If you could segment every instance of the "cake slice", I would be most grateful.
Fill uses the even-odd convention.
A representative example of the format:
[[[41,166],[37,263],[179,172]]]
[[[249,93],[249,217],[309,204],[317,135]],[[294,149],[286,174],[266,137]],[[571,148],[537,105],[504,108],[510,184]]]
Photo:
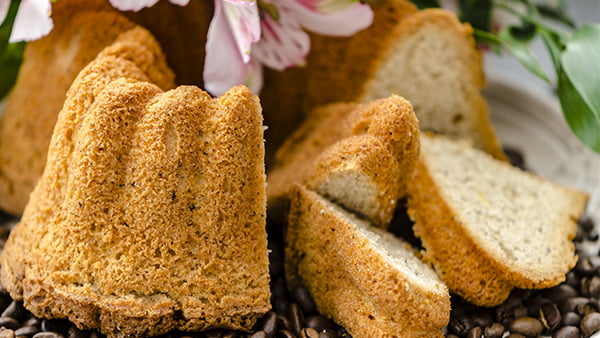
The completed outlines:
[[[588,195],[573,189],[561,186],[497,160],[474,148],[467,142],[454,141],[442,136],[423,135],[421,139],[421,159],[409,187],[408,212],[415,222],[414,232],[421,239],[424,249],[424,259],[432,264],[449,289],[471,302],[483,306],[494,306],[503,302],[513,288],[546,288],[559,284],[576,262],[573,240],[576,233],[576,221],[584,210]]]
[[[302,283],[311,293],[319,311],[342,325],[353,337],[398,337],[402,338],[429,337],[443,337],[442,328],[448,323],[450,312],[450,303],[448,290],[430,266],[420,261],[411,247],[389,233],[374,227],[307,188],[300,186],[293,193],[286,238],[286,273],[290,289]]]
[[[43,175],[32,193],[20,223],[12,231],[0,258],[0,279],[4,288],[38,318],[67,318],[81,328],[97,329],[111,337],[142,337],[159,335],[174,329],[190,331],[224,328],[249,330],[260,317],[270,309],[270,297],[266,230],[264,150],[262,116],[258,99],[245,87],[235,87],[221,97],[215,98],[196,87],[184,86],[164,92],[150,81],[150,71],[142,70],[152,62],[153,53],[143,45],[148,31],[138,28],[126,33],[129,37],[108,47],[80,72],[70,89],[54,130]]]
[[[266,133],[267,141],[274,146],[281,144],[304,118],[310,118],[309,113],[314,107],[334,102],[367,102],[394,94],[404,97],[410,101],[419,120],[421,129],[472,140],[475,146],[488,152],[498,158],[505,158],[489,118],[485,102],[480,92],[485,83],[480,54],[475,45],[470,26],[461,23],[453,13],[438,9],[429,9],[418,11],[410,1],[403,0],[376,1],[372,5],[375,17],[370,27],[350,37],[331,37],[311,35],[311,51],[307,58],[306,67],[278,72],[267,70],[261,100],[269,129]]]
[[[417,159],[419,150],[419,133],[418,122],[409,102],[397,95],[364,104],[339,103],[317,108],[310,117],[288,140],[277,153],[277,161],[275,166],[268,174],[268,204],[270,210],[278,209],[296,183],[304,184],[343,206],[367,218],[379,227],[385,227],[391,219],[397,200],[404,195],[406,183],[409,179]]]
[[[135,24],[114,10],[106,0],[63,0],[52,2],[52,15],[55,26],[48,36],[27,44],[16,84],[7,99],[6,107],[0,121],[0,197],[0,208],[15,215],[21,215],[31,193],[43,171],[46,161],[48,148],[57,117],[64,103],[66,92],[81,69],[93,60],[99,52],[116,41],[122,33],[135,27]],[[144,41],[145,47],[153,53],[146,59],[148,74],[152,81],[164,90],[174,87],[174,75],[167,66],[165,58],[156,41],[148,34],[150,38]]]

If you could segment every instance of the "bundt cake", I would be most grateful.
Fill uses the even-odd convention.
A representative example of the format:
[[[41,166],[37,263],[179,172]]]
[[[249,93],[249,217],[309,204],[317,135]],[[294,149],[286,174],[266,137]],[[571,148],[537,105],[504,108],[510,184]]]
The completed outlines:
[[[215,100],[197,87],[185,86],[164,92],[150,81],[152,72],[143,69],[153,66],[157,53],[138,39],[128,39],[124,37],[100,53],[96,59],[82,70],[69,90],[50,143],[47,164],[20,221],[13,230],[0,257],[0,279],[4,288],[36,316],[48,318],[67,318],[81,328],[95,328],[112,337],[145,336],[161,334],[173,329],[196,330],[215,328],[250,329],[256,320],[270,309],[270,296],[266,234],[264,152],[261,108],[257,99],[246,87],[236,87]],[[136,28],[124,34],[129,37],[150,35],[144,29]]]
[[[303,184],[350,210],[368,219],[379,227],[386,227],[393,215],[397,200],[405,194],[405,186],[411,175],[419,155],[419,125],[409,102],[399,96],[393,95],[387,98],[375,100],[366,104],[344,103],[331,104],[315,109],[309,118],[284,144],[277,152],[275,165],[268,175],[267,191],[269,210],[278,215],[285,204],[289,193],[295,184]]]
[[[57,116],[63,105],[67,90],[81,69],[96,57],[101,50],[115,41],[120,34],[136,25],[114,10],[106,0],[62,0],[53,3],[53,10],[52,14],[55,26],[50,35],[27,44],[18,79],[8,98],[6,108],[0,122],[0,208],[15,215],[21,215],[32,190],[42,173],[46,160],[48,147]],[[167,66],[163,55],[154,39],[148,35],[147,41],[143,42],[153,54],[149,55],[148,68],[151,81],[163,89],[172,89],[174,76]]]
[[[374,19],[370,27],[348,38],[311,35],[311,51],[307,57],[306,66],[281,72],[266,71],[261,98],[266,123],[269,127],[266,133],[268,153],[278,148],[314,107],[334,102],[367,102],[394,94],[401,95],[412,103],[422,129],[465,138],[471,138],[476,146],[500,158],[505,157],[488,117],[486,105],[480,93],[484,83],[480,56],[468,25],[460,23],[453,13],[437,9],[418,10],[411,2],[405,0],[373,1]],[[270,158],[268,164],[269,170],[273,162]]]

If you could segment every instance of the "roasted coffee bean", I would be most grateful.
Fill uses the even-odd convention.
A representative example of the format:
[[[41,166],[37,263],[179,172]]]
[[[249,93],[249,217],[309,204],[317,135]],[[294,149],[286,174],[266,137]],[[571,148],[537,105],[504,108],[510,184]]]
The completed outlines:
[[[333,323],[328,319],[322,316],[318,315],[314,315],[307,318],[306,318],[305,322],[305,326],[308,327],[313,328],[320,332],[326,329],[333,329],[334,327]]]
[[[580,278],[575,271],[571,271],[566,275],[566,279],[565,283],[572,287],[576,288],[578,287],[580,282]]]
[[[67,333],[67,337],[70,338],[86,338],[88,337],[88,333],[85,331],[83,331],[74,326],[72,326],[68,328]]]
[[[26,313],[26,311],[23,306],[23,303],[19,301],[15,301],[13,300],[9,305],[3,312],[1,315],[2,317],[7,316],[7,317],[11,317],[17,320],[22,320]]]
[[[0,317],[0,327],[4,327],[8,329],[15,330],[21,326],[19,322],[15,319],[11,317]]]
[[[326,329],[319,332],[319,338],[338,338],[339,336],[336,330],[330,329]]]
[[[40,329],[36,327],[32,326],[24,326],[15,330],[15,335],[18,336],[22,336],[31,337],[37,333],[40,332]]]
[[[499,323],[494,323],[484,329],[484,336],[488,338],[497,338],[501,337],[504,333],[505,329],[503,325]]]
[[[475,326],[478,326],[483,328],[488,326],[492,324],[494,320],[494,317],[492,311],[487,309],[482,309],[479,311],[475,311],[475,313],[471,314],[472,321]]]
[[[277,317],[278,325],[278,329],[284,329],[293,330],[293,326],[291,322],[288,318],[284,316],[278,315]]]
[[[583,276],[591,276],[597,273],[600,267],[600,256],[593,256],[591,257],[581,257],[578,261],[575,267],[576,272]]]
[[[205,338],[222,338],[222,333],[224,333],[220,330],[212,330],[203,333],[204,337]],[[190,338],[192,337],[187,336]],[[182,337],[181,337],[179,338],[184,338]],[[168,333],[167,335],[169,335]]]
[[[57,332],[68,335],[68,330],[72,327],[73,327],[70,322],[66,320],[48,319],[44,319],[41,323],[41,330],[44,331],[50,331]]]
[[[556,306],[552,303],[545,303],[540,306],[539,311],[539,316],[540,320],[545,328],[551,331],[555,330],[560,324],[562,319],[560,312]]]
[[[15,334],[13,330],[11,329],[4,329],[0,328],[0,338],[15,338]]]
[[[279,330],[276,335],[277,338],[297,338],[297,337],[292,331],[286,330]]]
[[[522,334],[518,333],[512,333],[508,335],[504,338],[526,338],[526,336]]]
[[[91,330],[89,334],[89,338],[101,338],[103,337],[98,331],[94,330]]]
[[[545,293],[546,297],[552,302],[558,304],[565,302],[568,298],[578,297],[578,292],[576,288],[568,284],[563,283],[555,287],[548,289]],[[579,281],[578,284],[579,287]]]
[[[265,331],[270,338],[274,336],[277,330],[277,315],[274,311],[270,311],[263,317],[262,330]]]
[[[503,149],[509,161],[510,164],[514,166],[523,170],[526,170],[525,165],[525,161],[522,152],[516,149],[508,147],[504,147]]]
[[[580,282],[580,286],[581,294],[586,297],[591,297],[596,298],[600,297],[600,276],[587,276],[582,278]]]
[[[463,318],[454,319],[450,321],[448,325],[448,329],[453,333],[457,335],[462,336],[466,335],[473,326],[471,319],[467,317],[463,317]]]
[[[319,338],[319,332],[312,328],[303,328],[300,332],[299,338]]]
[[[495,308],[495,317],[496,321],[506,326],[514,319],[514,309],[523,305],[520,299],[511,296],[502,304]]]
[[[467,334],[467,338],[481,338],[483,331],[480,326],[475,326],[469,330]]]
[[[581,338],[581,332],[578,327],[572,326],[564,326],[555,332],[554,332],[552,336],[554,338]]]
[[[32,338],[64,338],[64,336],[62,334],[54,332],[49,331],[47,332],[39,332],[33,335]]]
[[[523,306],[520,306],[513,309],[513,316],[514,318],[527,317],[528,315],[528,310],[527,308]]]
[[[563,313],[561,324],[564,326],[578,326],[581,320],[581,316],[578,314],[574,312],[568,312],[564,314]]]
[[[293,289],[292,294],[293,298],[300,306],[304,313],[304,314],[308,315],[312,314],[316,312],[316,307],[309,292],[304,286],[298,286]]]
[[[559,305],[559,309],[561,313],[572,312],[576,312],[581,315],[582,315],[581,310],[582,310],[587,306],[588,306],[590,302],[588,298],[582,297],[572,297],[563,302]]]
[[[530,317],[521,317],[516,319],[510,324],[509,328],[510,332],[522,334],[529,337],[535,337],[543,332],[543,327],[542,323],[538,320],[534,318]]]
[[[589,216],[585,215],[584,214],[577,222],[578,226],[582,229],[587,232],[594,230],[595,226],[594,222],[593,221]]]
[[[231,331],[224,333],[222,336],[222,338],[237,338],[239,337],[238,333],[237,333],[233,331]]]
[[[32,317],[28,319],[21,325],[26,326],[34,326],[39,328],[41,325],[42,320],[38,318],[34,317]]]
[[[584,336],[586,336],[587,337],[600,330],[600,313],[596,312],[594,312],[586,315],[582,318],[580,323],[580,327],[583,332]]]
[[[288,318],[292,324],[293,332],[297,334],[304,326],[304,319],[302,311],[298,303],[294,302],[290,304],[288,311]]]
[[[459,337],[453,334],[450,334],[446,335],[446,338],[459,338]]]
[[[267,333],[261,330],[262,331],[258,331],[251,335],[250,338],[266,338],[268,337]]]

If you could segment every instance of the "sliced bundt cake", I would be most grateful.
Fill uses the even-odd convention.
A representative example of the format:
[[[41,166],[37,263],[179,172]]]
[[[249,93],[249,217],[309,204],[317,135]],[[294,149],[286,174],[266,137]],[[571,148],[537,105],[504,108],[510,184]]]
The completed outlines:
[[[267,189],[269,209],[278,212],[282,207],[294,185],[299,183],[304,184],[346,208],[370,220],[378,226],[385,227],[391,219],[398,199],[404,195],[406,183],[410,178],[419,155],[419,129],[418,122],[409,102],[399,96],[394,95],[364,104],[342,103],[333,104],[315,109],[311,116],[286,142],[277,152],[277,158],[274,168],[269,172]]]
[[[67,318],[81,328],[98,328],[107,335],[116,337],[159,335],[172,329],[193,330],[216,328],[250,329],[258,317],[270,309],[270,299],[265,218],[265,184],[262,115],[258,100],[246,87],[236,87],[216,100],[196,87],[181,87],[165,92],[149,82],[151,71],[142,69],[151,64],[156,53],[131,40],[123,39],[106,49],[78,75],[69,91],[51,140],[46,168],[28,203],[21,221],[12,232],[0,257],[2,285],[38,317]],[[126,33],[130,36],[148,33],[139,28]]]
[[[52,14],[55,25],[49,36],[27,44],[23,62],[17,82],[8,98],[6,108],[0,120],[0,197],[0,208],[15,215],[22,213],[30,194],[43,171],[46,160],[48,147],[57,116],[63,105],[67,90],[81,69],[94,59],[101,50],[118,39],[120,34],[134,27],[133,23],[114,10],[106,0],[62,0],[53,3],[53,10]],[[163,89],[173,88],[173,75],[166,65],[165,59],[155,39],[148,34],[140,41],[153,54],[148,54],[147,64],[151,81]]]

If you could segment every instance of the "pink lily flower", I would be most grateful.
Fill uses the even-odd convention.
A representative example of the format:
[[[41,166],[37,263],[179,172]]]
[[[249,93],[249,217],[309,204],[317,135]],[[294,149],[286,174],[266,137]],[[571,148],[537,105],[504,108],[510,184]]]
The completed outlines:
[[[109,0],[112,6],[122,11],[138,11],[144,8],[153,6],[160,0]],[[181,6],[186,6],[189,2],[189,0],[168,0],[173,4]]]
[[[51,12],[51,5],[50,0],[22,0],[19,6],[9,40],[10,43],[22,41],[29,41],[38,39],[48,34],[53,29],[53,23],[50,16]],[[0,24],[5,20],[10,4],[10,0],[0,0]]]
[[[206,52],[204,75],[205,88],[214,95],[221,95],[234,85],[245,84],[257,94],[262,86],[262,65],[278,70],[303,64],[310,49],[310,39],[305,30],[320,34],[334,36],[349,36],[369,26],[373,19],[373,13],[369,6],[354,0],[262,0],[260,9],[255,0],[215,0],[215,14],[209,28]],[[243,6],[249,6],[252,10],[241,12]]]

